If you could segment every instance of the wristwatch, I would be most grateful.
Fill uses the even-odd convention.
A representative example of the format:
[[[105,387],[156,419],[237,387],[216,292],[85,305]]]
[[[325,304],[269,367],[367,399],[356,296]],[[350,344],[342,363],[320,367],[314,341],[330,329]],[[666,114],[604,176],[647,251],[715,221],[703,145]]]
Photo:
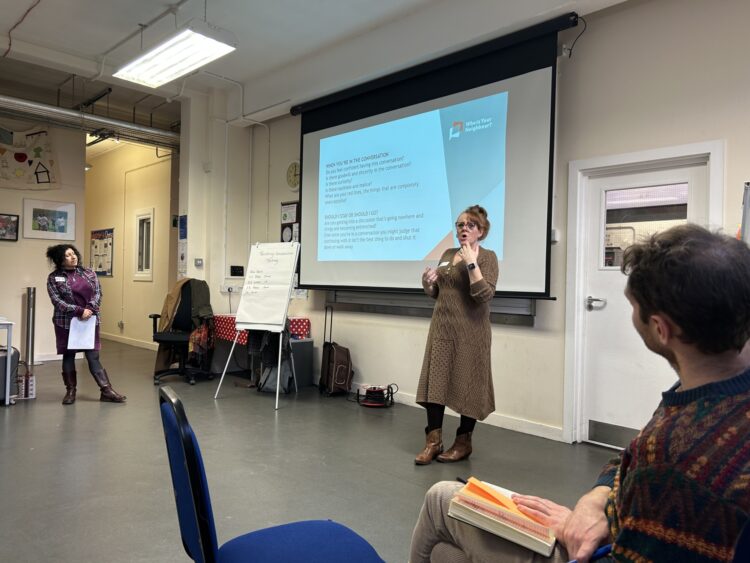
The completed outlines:
[[[476,263],[473,263],[473,262],[469,264],[468,263],[467,268],[469,270],[473,270],[477,267]]]

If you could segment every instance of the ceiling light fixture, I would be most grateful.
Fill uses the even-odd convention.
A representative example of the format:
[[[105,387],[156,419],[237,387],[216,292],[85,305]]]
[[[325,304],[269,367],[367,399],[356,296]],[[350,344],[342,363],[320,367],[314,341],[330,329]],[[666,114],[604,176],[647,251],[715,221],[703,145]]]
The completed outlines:
[[[153,88],[157,88],[191,72],[235,50],[237,45],[236,39],[232,33],[217,27],[203,20],[192,20],[151,49],[123,67],[115,73],[114,77],[133,82]]]

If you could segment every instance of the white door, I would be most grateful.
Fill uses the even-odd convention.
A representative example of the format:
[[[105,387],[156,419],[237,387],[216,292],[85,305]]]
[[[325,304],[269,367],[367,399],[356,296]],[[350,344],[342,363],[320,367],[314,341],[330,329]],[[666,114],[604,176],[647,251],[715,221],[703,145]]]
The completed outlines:
[[[707,165],[701,164],[665,170],[607,176],[589,179],[583,216],[586,236],[584,252],[584,302],[574,304],[584,308],[583,324],[582,438],[590,441],[624,447],[651,416],[661,397],[661,392],[669,388],[678,378],[665,359],[647,350],[631,324],[631,308],[624,294],[626,279],[619,268],[623,249],[645,236],[688,221],[704,225],[708,224],[708,190]]]

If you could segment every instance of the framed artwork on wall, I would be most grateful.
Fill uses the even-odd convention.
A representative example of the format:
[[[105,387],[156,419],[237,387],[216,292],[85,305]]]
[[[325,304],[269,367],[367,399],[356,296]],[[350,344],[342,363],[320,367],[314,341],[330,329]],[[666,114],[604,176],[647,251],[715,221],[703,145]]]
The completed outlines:
[[[67,240],[75,240],[75,203],[69,203],[30,199],[24,199],[23,211],[24,215],[23,234],[24,238]]]
[[[0,213],[0,241],[18,241],[18,234],[19,216],[14,214],[10,214]]]

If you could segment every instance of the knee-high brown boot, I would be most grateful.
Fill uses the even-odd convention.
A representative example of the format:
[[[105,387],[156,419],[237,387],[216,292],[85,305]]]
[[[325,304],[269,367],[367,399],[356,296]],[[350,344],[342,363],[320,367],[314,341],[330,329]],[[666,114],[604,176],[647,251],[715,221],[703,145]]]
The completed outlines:
[[[126,400],[126,396],[118,394],[112,387],[107,374],[105,370],[104,369],[91,373],[99,386],[101,392],[99,401],[119,403],[124,403]]]
[[[442,429],[438,428],[427,433],[426,438],[426,443],[424,448],[415,458],[415,464],[420,465],[425,465],[429,464],[443,451],[442,438]]]
[[[75,370],[70,371],[62,371],[62,376],[66,389],[66,393],[62,402],[63,406],[64,405],[74,404],[76,398],[77,374]]]

